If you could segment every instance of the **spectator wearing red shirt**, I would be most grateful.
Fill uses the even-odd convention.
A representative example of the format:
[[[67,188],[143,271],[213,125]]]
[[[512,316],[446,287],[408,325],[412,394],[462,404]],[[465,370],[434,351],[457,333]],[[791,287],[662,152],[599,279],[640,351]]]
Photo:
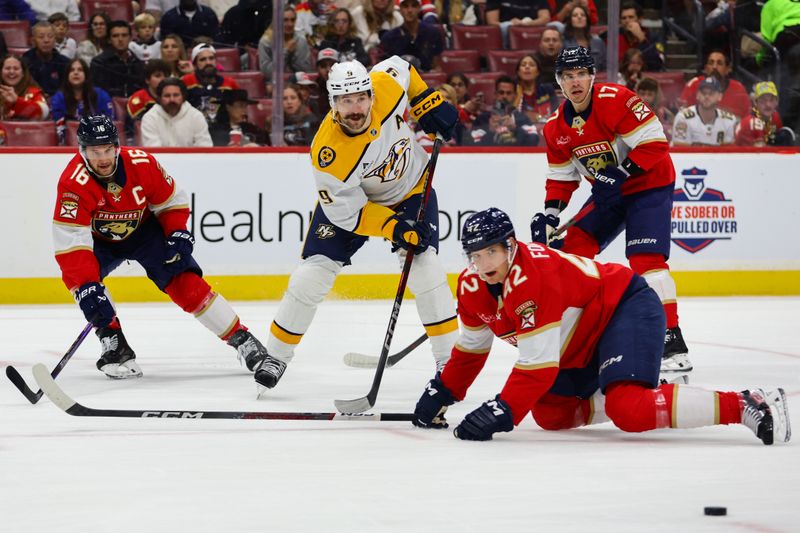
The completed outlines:
[[[162,80],[170,76],[171,72],[171,68],[168,63],[160,59],[153,59],[148,62],[144,69],[145,81],[145,87],[132,94],[127,103],[127,113],[131,120],[141,120],[142,116],[154,105],[157,103],[157,89]]]
[[[794,144],[795,136],[792,130],[783,126],[782,120],[777,111],[778,103],[778,92],[774,83],[770,81],[758,82],[754,87],[752,95],[754,105],[749,115],[743,118],[736,128],[735,144],[741,146],[753,146],[758,147],[769,146],[790,146]]]
[[[746,90],[742,84],[736,80],[729,77],[732,69],[727,56],[721,50],[712,50],[707,57],[702,74],[690,80],[684,87],[679,98],[678,102],[681,107],[691,106],[697,102],[696,97],[698,84],[706,77],[713,74],[720,80],[723,90],[723,96],[719,107],[741,118],[748,115],[751,107],[750,99]]]
[[[646,71],[663,71],[663,44],[655,39],[641,24],[642,8],[636,2],[626,1],[620,6],[620,23],[619,46],[618,54],[620,62],[629,48],[637,48],[643,52],[646,64]]]
[[[27,67],[16,56],[4,56],[0,65],[0,119],[5,120],[13,119],[26,120],[43,120],[47,118],[49,110],[44,94],[33,79]]]
[[[584,8],[588,11],[590,24],[595,25],[599,22],[598,12],[594,0],[547,0],[550,10],[551,20],[560,22],[566,24],[573,10],[576,6],[580,6]]]

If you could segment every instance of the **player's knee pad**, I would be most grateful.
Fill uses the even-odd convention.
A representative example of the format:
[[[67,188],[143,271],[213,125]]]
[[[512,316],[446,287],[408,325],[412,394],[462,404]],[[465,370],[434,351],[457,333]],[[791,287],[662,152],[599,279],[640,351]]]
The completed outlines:
[[[336,277],[342,268],[342,264],[322,255],[313,255],[303,260],[292,273],[289,282],[287,293],[299,303],[308,306],[317,306],[331,290]]]
[[[193,272],[186,271],[174,276],[165,289],[166,294],[182,309],[189,313],[196,313],[206,305],[213,296],[213,292],[207,282],[200,276]]]
[[[656,428],[656,396],[653,389],[649,389],[641,384],[633,382],[618,382],[610,385],[606,390],[605,409],[610,420],[620,429],[627,432],[641,432]]]
[[[632,270],[643,277],[648,284],[658,295],[662,303],[672,303],[676,302],[677,298],[676,286],[670,274],[669,268],[663,255],[652,253],[646,254],[637,254],[633,255],[628,259]]]
[[[595,238],[577,226],[572,226],[567,231],[563,246],[561,251],[589,258],[594,258],[599,252],[599,245]]]
[[[544,430],[560,430],[574,428],[584,425],[583,414],[581,407],[582,400],[576,397],[563,396],[547,393],[535,404],[532,410],[532,415],[537,424]]]

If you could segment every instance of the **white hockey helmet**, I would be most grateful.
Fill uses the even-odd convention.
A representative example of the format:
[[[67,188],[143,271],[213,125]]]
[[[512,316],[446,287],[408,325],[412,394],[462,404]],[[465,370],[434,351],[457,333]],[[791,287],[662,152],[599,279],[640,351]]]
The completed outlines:
[[[354,60],[334,64],[331,68],[327,82],[327,87],[329,95],[329,102],[332,109],[335,109],[335,96],[358,93],[366,91],[372,92],[372,86],[371,79],[367,70],[360,62]]]

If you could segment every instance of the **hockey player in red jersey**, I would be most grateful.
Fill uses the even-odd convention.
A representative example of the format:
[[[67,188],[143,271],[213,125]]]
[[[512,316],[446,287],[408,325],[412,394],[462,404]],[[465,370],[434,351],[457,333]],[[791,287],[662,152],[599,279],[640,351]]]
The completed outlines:
[[[237,350],[239,358],[251,369],[267,354],[265,348],[240,322],[238,316],[222,296],[214,292],[202,276],[202,270],[192,256],[194,238],[187,228],[189,213],[188,198],[153,156],[139,149],[120,147],[117,131],[112,121],[103,115],[81,118],[78,130],[79,152],[69,163],[59,179],[53,222],[55,257],[61,269],[63,281],[75,298],[87,320],[95,326],[103,349],[96,367],[111,378],[141,377],[142,373],[122,331],[113,302],[101,281],[125,260],[138,261],[154,283],[185,311],[191,313],[207,328]]]
[[[645,280],[624,265],[606,264],[546,247],[542,244],[517,242],[509,216],[495,207],[473,214],[465,221],[461,243],[470,265],[459,277],[457,292],[461,331],[445,369],[429,382],[415,408],[414,425],[430,428],[446,428],[445,412],[448,406],[463,399],[486,362],[495,336],[518,347],[519,357],[500,394],[467,415],[454,431],[456,438],[467,440],[491,440],[493,433],[510,431],[531,412],[538,425],[547,430],[567,429],[610,420],[623,431],[638,432],[661,428],[688,428],[722,424],[744,424],[766,444],[790,440],[790,422],[784,391],[755,389],[742,392],[721,392],[674,384],[658,385],[665,314],[659,298]]]
[[[635,93],[620,85],[608,83],[594,84],[594,62],[588,50],[580,46],[561,50],[556,62],[557,79],[566,99],[545,125],[543,134],[546,140],[548,165],[544,211],[536,214],[531,221],[532,241],[558,246],[563,243],[551,241],[553,233],[560,223],[559,217],[584,176],[592,185],[591,197],[574,218],[576,224],[567,231],[562,250],[592,259],[624,230],[626,242],[626,255],[633,270],[644,278],[660,297],[667,316],[661,372],[690,372],[692,367],[678,322],[676,288],[667,264],[670,251],[670,222],[675,173],[663,127],[651,109]]]

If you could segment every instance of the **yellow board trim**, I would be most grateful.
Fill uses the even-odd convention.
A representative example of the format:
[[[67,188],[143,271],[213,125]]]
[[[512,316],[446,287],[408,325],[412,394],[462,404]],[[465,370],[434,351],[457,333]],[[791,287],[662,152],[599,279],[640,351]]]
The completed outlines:
[[[675,279],[679,296],[723,296],[746,295],[753,296],[800,295],[800,271],[729,271],[707,272],[672,272],[671,276]],[[279,300],[283,295],[288,284],[289,275],[243,275],[239,276],[209,276],[205,278],[214,290],[229,300]],[[74,303],[73,299],[59,278],[0,278],[0,305],[17,304],[59,304]],[[395,295],[399,274],[343,274],[338,276],[329,297],[333,299],[392,299]],[[112,277],[105,280],[115,302],[170,302],[166,294],[162,293],[145,277]],[[448,274],[450,288],[455,292],[459,274]],[[407,291],[406,298],[414,297]]]

